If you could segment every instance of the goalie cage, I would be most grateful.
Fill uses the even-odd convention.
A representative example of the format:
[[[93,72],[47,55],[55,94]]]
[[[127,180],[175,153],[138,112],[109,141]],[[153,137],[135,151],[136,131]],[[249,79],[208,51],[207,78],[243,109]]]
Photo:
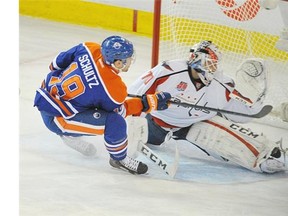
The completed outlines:
[[[161,0],[154,0],[154,26],[153,35],[152,68],[160,61],[171,59],[187,58],[190,46],[202,40],[210,40],[218,45],[223,54],[222,67],[225,74],[234,78],[237,86],[245,84],[237,82],[235,78],[236,69],[246,58],[261,58],[265,60],[268,73],[267,82],[268,86],[264,103],[272,105],[274,107],[271,113],[265,117],[256,121],[256,123],[266,124],[286,129],[288,129],[288,90],[287,86],[288,76],[288,53],[274,48],[282,28],[280,23],[284,23],[281,19],[279,8],[269,13],[266,9],[261,8],[259,2],[250,0],[240,1],[222,0]],[[277,24],[271,25],[267,23],[271,20],[271,16],[278,18]],[[270,31],[267,33],[267,26]]]

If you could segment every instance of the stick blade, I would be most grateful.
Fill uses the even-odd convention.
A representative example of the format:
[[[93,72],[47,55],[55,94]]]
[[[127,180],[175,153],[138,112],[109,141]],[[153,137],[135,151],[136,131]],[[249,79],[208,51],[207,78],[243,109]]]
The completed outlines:
[[[173,179],[177,171],[177,170],[179,163],[179,151],[177,145],[176,145],[174,162],[173,163],[169,163],[163,158],[155,152],[145,144],[141,141],[139,141],[138,146],[138,151],[151,161],[160,169],[166,174],[172,178]]]
[[[260,112],[252,116],[256,118],[261,118],[267,115],[272,111],[273,107],[274,106],[269,105],[265,105]]]

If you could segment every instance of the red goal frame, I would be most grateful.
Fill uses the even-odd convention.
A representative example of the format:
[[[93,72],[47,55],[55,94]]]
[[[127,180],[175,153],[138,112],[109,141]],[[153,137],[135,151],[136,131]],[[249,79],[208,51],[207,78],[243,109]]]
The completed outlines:
[[[159,54],[159,46],[160,32],[160,28],[161,10],[161,0],[154,0],[154,8],[153,25],[152,43],[152,52],[151,67],[153,67],[157,65],[158,64]]]

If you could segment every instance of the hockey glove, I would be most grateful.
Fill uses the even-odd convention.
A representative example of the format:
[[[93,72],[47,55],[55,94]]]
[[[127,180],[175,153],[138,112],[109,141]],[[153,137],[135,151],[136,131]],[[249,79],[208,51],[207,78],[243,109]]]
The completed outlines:
[[[142,111],[148,113],[152,111],[153,110],[163,110],[167,109],[169,104],[169,99],[170,101],[171,97],[170,93],[166,92],[159,92],[159,93],[143,95],[142,97],[142,101],[143,107]]]

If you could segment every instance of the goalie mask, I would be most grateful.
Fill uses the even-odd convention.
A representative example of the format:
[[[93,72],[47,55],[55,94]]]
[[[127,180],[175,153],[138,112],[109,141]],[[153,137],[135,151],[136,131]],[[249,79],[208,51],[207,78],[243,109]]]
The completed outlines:
[[[214,73],[217,71],[218,65],[219,62],[221,58],[221,54],[216,45],[215,45],[210,41],[202,41],[202,42],[195,44],[190,50],[190,57],[188,63],[188,65],[192,68],[197,72],[199,77],[201,80],[205,85],[209,85],[211,81],[212,81],[214,77]]]

